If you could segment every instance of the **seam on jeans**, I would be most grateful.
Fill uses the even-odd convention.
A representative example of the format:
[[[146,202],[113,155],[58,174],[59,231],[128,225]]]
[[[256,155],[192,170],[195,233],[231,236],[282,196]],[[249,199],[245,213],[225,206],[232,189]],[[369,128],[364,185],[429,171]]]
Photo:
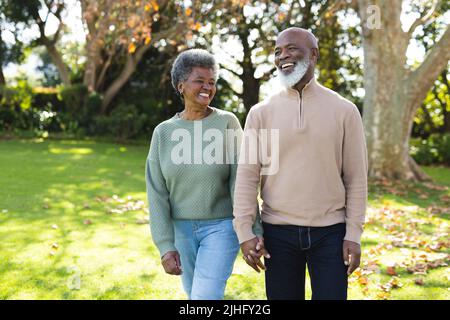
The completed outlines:
[[[297,227],[298,231],[298,236],[300,244],[300,250],[303,250],[302,241],[301,237],[302,237],[301,231],[301,227]]]
[[[308,242],[309,242],[308,246],[305,250],[312,248],[311,247],[311,242],[310,231],[310,227],[308,227]]]

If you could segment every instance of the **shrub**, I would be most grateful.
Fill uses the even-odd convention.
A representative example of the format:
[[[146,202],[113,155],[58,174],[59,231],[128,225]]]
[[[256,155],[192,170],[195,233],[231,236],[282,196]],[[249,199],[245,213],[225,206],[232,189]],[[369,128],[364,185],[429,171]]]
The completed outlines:
[[[100,134],[111,134],[119,141],[123,141],[137,136],[141,131],[147,120],[147,115],[140,113],[134,104],[121,103],[117,107],[113,109],[110,115],[100,115],[96,117],[97,133]]]
[[[417,138],[411,139],[410,144],[410,153],[417,163],[422,165],[441,164],[450,165],[450,133],[443,134],[432,134],[426,139]]]

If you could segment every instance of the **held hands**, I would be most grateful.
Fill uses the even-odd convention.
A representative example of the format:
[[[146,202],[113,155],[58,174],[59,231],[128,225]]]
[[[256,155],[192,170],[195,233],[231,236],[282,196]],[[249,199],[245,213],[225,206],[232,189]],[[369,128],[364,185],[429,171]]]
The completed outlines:
[[[164,269],[166,273],[173,275],[180,275],[182,274],[182,270],[181,265],[179,253],[176,251],[167,251],[161,259],[162,264]]]
[[[344,263],[347,267],[348,265],[347,275],[350,276],[356,268],[358,268],[360,264],[361,253],[361,249],[359,244],[355,242],[344,240],[343,243],[343,251]]]
[[[261,256],[263,256],[267,259],[269,259],[270,255],[267,251],[264,246],[264,239],[261,237],[256,237],[244,242],[240,245],[243,256],[243,258],[249,266],[253,268],[256,272],[260,272],[260,267],[262,270],[266,270],[265,266],[260,260]]]
[[[263,256],[267,259],[269,259],[270,255],[267,251],[264,246],[264,239],[261,237],[256,237],[241,244],[241,249],[244,259],[249,266],[259,273],[261,269],[266,270],[265,266],[260,260],[261,256]],[[359,244],[355,242],[344,240],[343,243],[343,250],[344,264],[348,267],[347,271],[347,275],[351,275],[360,265],[361,252],[361,248]]]

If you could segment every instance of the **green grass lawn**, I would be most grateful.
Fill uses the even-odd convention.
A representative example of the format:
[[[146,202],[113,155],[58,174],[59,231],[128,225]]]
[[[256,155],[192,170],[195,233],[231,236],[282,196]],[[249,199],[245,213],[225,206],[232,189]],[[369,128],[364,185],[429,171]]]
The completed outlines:
[[[180,278],[165,274],[159,262],[159,255],[151,240],[147,219],[144,174],[144,166],[148,146],[119,145],[89,141],[6,140],[0,142],[0,299],[185,299]],[[384,181],[372,182],[370,189],[370,205],[363,240],[363,266],[350,278],[349,299],[450,299],[449,270],[447,266],[449,253],[448,226],[450,207],[450,191],[435,185],[450,186],[450,168],[425,168],[426,172],[436,179],[433,185],[405,184],[391,185]],[[247,267],[239,255],[226,290],[226,299],[265,299],[263,274],[258,274]]]

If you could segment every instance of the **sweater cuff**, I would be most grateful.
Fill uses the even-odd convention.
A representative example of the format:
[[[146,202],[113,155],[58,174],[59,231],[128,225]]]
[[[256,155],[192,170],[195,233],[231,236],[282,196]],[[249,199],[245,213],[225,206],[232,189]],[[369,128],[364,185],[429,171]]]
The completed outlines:
[[[346,240],[351,241],[356,243],[361,244],[361,238],[363,230],[363,229],[362,225],[357,225],[348,221],[346,223],[346,234],[344,238],[344,240]]]
[[[236,223],[236,219],[233,220],[233,225],[239,241],[239,245],[246,241],[250,240],[256,237],[256,236],[253,232],[252,227],[253,227],[251,222],[249,223],[246,222],[242,223]]]
[[[168,241],[164,241],[164,242],[159,243],[158,242],[157,247],[160,253],[160,258],[162,258],[167,252],[172,251],[178,251],[172,242]]]

